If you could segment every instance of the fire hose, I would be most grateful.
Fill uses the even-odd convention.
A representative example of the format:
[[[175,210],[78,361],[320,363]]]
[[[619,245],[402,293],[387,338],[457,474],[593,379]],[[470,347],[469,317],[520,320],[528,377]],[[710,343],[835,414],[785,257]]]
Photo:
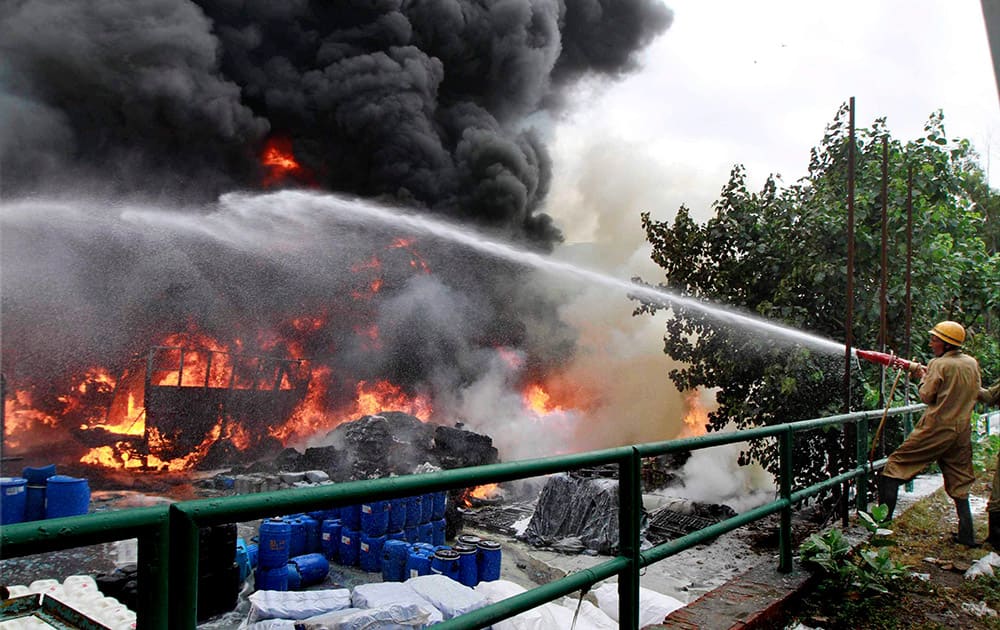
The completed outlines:
[[[896,388],[900,378],[904,372],[908,373],[923,367],[920,363],[900,358],[894,354],[863,350],[854,350],[854,354],[859,358],[878,364],[897,369],[897,373],[890,390],[882,417],[877,429],[870,449],[868,458],[869,468],[873,468],[874,455],[880,442]]]

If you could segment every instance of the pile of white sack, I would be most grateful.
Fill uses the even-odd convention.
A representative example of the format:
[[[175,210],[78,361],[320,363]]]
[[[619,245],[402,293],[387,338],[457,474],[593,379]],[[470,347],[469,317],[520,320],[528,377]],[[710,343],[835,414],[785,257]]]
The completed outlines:
[[[7,587],[10,598],[40,593],[44,598],[52,598],[90,619],[114,630],[133,630],[136,626],[136,613],[114,598],[104,596],[93,577],[86,575],[74,575],[66,578],[62,583],[54,579],[43,579],[37,580],[28,585],[11,585]],[[4,628],[16,628],[22,620],[5,621]],[[29,627],[30,619],[23,620],[24,627]],[[38,627],[52,627],[45,625]]]
[[[359,585],[352,591],[341,589],[302,591],[258,591],[250,596],[251,609],[240,629],[248,630],[419,630],[525,592],[523,587],[505,580],[482,582],[473,589],[442,575],[432,574],[412,578],[404,582],[388,582]],[[598,606],[579,598],[564,597],[494,624],[492,630],[618,630],[618,584],[606,583],[593,590]],[[640,625],[659,623],[671,612],[683,606],[681,601],[640,587]]]

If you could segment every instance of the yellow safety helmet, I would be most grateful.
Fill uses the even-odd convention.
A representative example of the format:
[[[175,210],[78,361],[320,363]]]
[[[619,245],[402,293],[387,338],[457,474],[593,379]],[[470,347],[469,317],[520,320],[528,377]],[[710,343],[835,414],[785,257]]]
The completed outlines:
[[[952,321],[943,321],[936,324],[928,333],[932,334],[945,342],[958,347],[962,346],[965,340],[966,334],[964,327],[959,323]]]

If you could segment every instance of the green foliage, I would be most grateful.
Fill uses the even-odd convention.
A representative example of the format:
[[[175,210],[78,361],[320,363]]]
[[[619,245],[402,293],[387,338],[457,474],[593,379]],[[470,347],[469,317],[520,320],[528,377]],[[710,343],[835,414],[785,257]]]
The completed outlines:
[[[973,452],[973,464],[974,470],[978,473],[982,473],[993,469],[1000,449],[1000,436],[996,435],[986,435],[980,436],[974,432],[972,444]]]
[[[1000,258],[996,246],[997,227],[986,224],[1000,206],[1000,197],[986,185],[968,141],[949,139],[944,132],[943,115],[938,111],[929,118],[922,137],[907,143],[891,138],[883,119],[856,133],[855,248],[853,335],[855,347],[885,348],[926,363],[930,357],[925,332],[935,321],[954,318],[967,326],[971,347],[985,369],[1000,367],[995,315],[1000,299]],[[744,167],[735,165],[708,221],[700,224],[683,205],[672,222],[653,221],[647,212],[641,218],[655,261],[665,272],[659,287],[697,300],[723,304],[833,340],[845,340],[848,111],[844,105],[828,128],[819,147],[812,149],[808,175],[791,186],[779,186],[779,178],[771,176],[758,193],[748,189]],[[664,352],[684,366],[669,372],[678,389],[715,388],[718,409],[710,417],[710,431],[733,425],[741,429],[805,419],[843,411],[844,354],[820,352],[684,305],[641,302],[635,314],[671,309],[664,336]],[[798,436],[795,445],[795,484],[809,485],[848,468],[853,460],[853,447],[839,429]],[[889,160],[887,194],[890,275],[886,294],[887,328],[885,340],[879,340],[883,137]],[[851,409],[872,408],[880,396],[880,367],[864,364],[852,370]],[[913,180],[912,342],[906,338],[905,272],[908,181]],[[742,456],[743,463],[754,459],[777,475],[777,450],[758,440]]]
[[[887,547],[895,543],[892,539],[893,531],[887,528],[888,507],[884,505],[874,507],[871,514],[859,513],[860,521],[870,533],[870,539],[854,555],[850,544],[839,529],[833,528],[822,534],[812,534],[799,548],[800,559],[803,564],[819,568],[838,590],[845,592],[849,591],[887,593],[898,585],[908,574],[909,567],[893,560]]]

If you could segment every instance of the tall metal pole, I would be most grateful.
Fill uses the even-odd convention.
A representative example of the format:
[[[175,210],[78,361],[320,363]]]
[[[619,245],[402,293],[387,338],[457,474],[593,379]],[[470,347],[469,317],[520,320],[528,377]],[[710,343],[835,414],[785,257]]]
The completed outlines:
[[[855,98],[851,97],[849,103],[848,187],[847,246],[845,336],[845,363],[843,385],[843,413],[850,413],[851,399],[851,376],[853,337],[854,253],[854,200],[855,178]],[[849,525],[849,504],[850,484],[846,482],[842,486],[842,493],[839,503],[841,520],[844,527]],[[856,438],[857,426],[850,429],[845,428],[845,438],[848,444]],[[862,489],[860,483],[857,492],[867,491]]]
[[[888,177],[888,137],[884,134],[882,138],[881,221],[880,294],[879,347],[880,351],[886,352],[888,344],[887,304],[888,266],[888,214],[887,199]],[[879,403],[880,409],[885,403],[885,393],[886,367],[882,365],[881,372]]]
[[[845,337],[845,365],[843,383],[843,391],[844,395],[843,408],[844,413],[850,413],[851,389],[851,372],[853,340],[853,310],[854,278],[854,204],[855,182],[855,98],[851,96],[849,102],[849,135],[848,156],[847,243]]]
[[[904,341],[904,356],[908,359],[912,358],[911,337],[912,298],[913,216],[913,165],[909,163],[908,174],[906,209],[907,214],[906,231],[906,259],[905,282],[905,318]],[[904,421],[904,435],[909,435],[913,428],[912,414],[906,414]],[[909,382],[910,376],[907,371],[904,393],[904,403],[908,406],[910,391]],[[906,483],[905,490],[912,492],[913,488],[913,480]]]
[[[913,167],[910,163],[908,170],[907,198],[906,205],[907,210],[906,237],[906,259],[905,282],[905,319],[904,342],[904,356],[908,359],[912,358],[911,337],[912,293],[912,267],[913,245],[912,241],[913,233]],[[907,387],[907,401],[909,391]]]

